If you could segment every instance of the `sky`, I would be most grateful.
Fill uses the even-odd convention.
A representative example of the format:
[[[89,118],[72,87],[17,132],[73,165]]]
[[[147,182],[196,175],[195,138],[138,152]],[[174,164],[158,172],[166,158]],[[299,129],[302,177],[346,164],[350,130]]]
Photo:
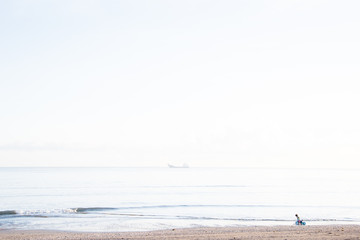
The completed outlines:
[[[51,0],[2,0],[0,4],[0,166],[91,166],[144,167],[186,163],[193,167],[268,167],[301,168],[360,168],[360,81],[360,28],[359,1],[284,0],[214,1],[191,0],[171,1]]]

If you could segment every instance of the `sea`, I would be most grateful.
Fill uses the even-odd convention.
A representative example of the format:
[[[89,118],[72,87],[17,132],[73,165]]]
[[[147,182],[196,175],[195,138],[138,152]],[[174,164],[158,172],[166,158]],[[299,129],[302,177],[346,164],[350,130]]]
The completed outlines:
[[[0,168],[0,229],[88,231],[92,232],[145,231],[165,229],[197,227],[228,227],[294,225],[296,213],[309,225],[350,224],[360,224],[360,169],[273,169],[251,168],[170,168],[161,168]]]

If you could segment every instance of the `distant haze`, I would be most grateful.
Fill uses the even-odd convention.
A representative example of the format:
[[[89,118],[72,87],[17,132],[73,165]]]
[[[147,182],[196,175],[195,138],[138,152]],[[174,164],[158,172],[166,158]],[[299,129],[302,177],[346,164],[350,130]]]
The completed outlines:
[[[360,1],[354,1],[179,1],[90,1],[40,1],[0,1],[0,166],[166,166],[170,163],[195,167],[300,167],[360,168],[360,70]]]

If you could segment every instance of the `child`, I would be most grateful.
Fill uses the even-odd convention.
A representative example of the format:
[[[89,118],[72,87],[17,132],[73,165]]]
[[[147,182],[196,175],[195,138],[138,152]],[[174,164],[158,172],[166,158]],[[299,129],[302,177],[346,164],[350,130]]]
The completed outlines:
[[[302,222],[304,221],[300,220],[300,219],[298,215],[299,214],[295,214],[295,215],[297,219],[297,225],[302,225]]]

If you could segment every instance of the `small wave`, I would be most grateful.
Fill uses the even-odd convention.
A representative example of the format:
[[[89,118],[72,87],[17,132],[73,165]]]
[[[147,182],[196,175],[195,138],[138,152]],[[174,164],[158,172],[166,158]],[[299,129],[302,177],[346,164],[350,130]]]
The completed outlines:
[[[87,208],[72,208],[73,212],[78,213],[84,213],[94,211],[104,211],[111,210],[115,210],[118,208],[102,207],[89,207]]]
[[[37,209],[17,210],[8,210],[0,211],[0,216],[15,216],[15,215],[19,217],[23,216],[24,217],[45,217],[52,216],[50,217],[60,216],[64,214],[84,213],[95,211],[100,211],[115,210],[118,208],[97,207],[92,207],[88,208],[75,208],[55,209]]]
[[[7,210],[3,211],[0,211],[0,216],[5,215],[15,215],[18,213],[16,211],[12,210]]]

